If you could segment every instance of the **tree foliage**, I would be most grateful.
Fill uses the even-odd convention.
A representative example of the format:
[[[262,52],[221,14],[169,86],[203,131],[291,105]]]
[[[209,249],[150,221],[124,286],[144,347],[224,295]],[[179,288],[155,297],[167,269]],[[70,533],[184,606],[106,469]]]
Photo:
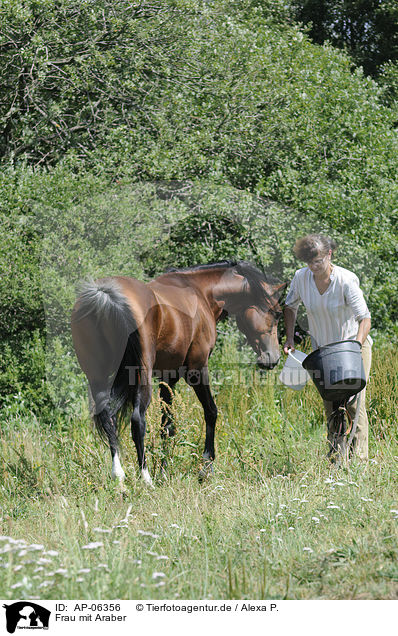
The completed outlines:
[[[376,77],[384,64],[390,61],[396,62],[398,58],[398,4],[393,0],[293,0],[292,4],[296,18],[309,26],[309,34],[314,42],[321,44],[328,40],[333,46],[344,49],[350,54],[357,65],[363,66],[365,73]]]
[[[29,334],[44,332],[42,257],[54,245],[51,292],[53,320],[66,316],[73,290],[72,279],[90,274],[123,273],[148,277],[168,266],[230,257],[247,258],[274,268],[287,279],[297,265],[292,260],[291,247],[297,235],[313,228],[332,234],[341,243],[340,260],[349,268],[352,260],[367,290],[376,328],[393,331],[398,320],[397,159],[396,109],[393,105],[396,68],[392,62],[383,69],[391,107],[383,103],[387,90],[353,67],[351,58],[330,44],[316,45],[291,18],[291,6],[283,0],[221,0],[215,4],[202,0],[144,0],[140,2],[100,0],[4,0],[0,6],[0,69],[0,167],[3,181],[0,193],[0,303],[0,334],[16,352],[23,342],[30,352]],[[169,205],[162,209],[162,183],[191,184],[189,198],[169,196]],[[121,194],[146,181],[158,194],[138,201]],[[10,373],[8,353],[4,355],[4,386],[18,388],[18,372]],[[165,212],[170,226],[162,235],[154,233],[153,221]],[[131,258],[134,244],[142,247],[140,259]],[[68,284],[61,284],[63,270],[71,273]],[[124,220],[116,232],[114,218]],[[20,371],[25,379],[26,354]]]

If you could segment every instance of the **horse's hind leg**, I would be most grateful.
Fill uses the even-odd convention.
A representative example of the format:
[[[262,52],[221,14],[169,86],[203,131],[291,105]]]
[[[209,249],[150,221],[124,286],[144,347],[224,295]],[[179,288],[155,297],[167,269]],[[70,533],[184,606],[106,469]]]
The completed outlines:
[[[112,473],[111,471],[112,478],[118,480],[122,483],[125,478],[125,474],[120,462],[118,450],[118,442],[116,420],[115,416],[111,417],[108,408],[104,408],[99,414],[95,415],[95,419],[97,426],[106,436],[108,440],[110,448],[112,460]]]
[[[144,444],[144,440],[146,429],[146,425],[145,414],[150,402],[152,389],[150,382],[141,384],[137,392],[134,403],[134,407],[131,419],[131,429],[132,437],[136,447],[138,462],[144,482],[150,486],[154,486],[147,467]]]

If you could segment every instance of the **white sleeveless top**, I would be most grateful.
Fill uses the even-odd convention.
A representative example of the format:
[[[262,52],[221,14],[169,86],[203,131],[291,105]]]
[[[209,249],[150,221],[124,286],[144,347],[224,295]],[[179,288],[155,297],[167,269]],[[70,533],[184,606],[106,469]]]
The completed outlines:
[[[333,265],[329,287],[323,294],[319,294],[312,271],[307,267],[297,270],[291,282],[285,304],[296,311],[302,301],[308,314],[309,331],[314,348],[342,340],[355,338],[358,330],[358,323],[365,317],[370,317],[370,313],[359,285],[358,277],[352,272],[339,266]],[[372,345],[372,339],[368,335],[368,339]]]

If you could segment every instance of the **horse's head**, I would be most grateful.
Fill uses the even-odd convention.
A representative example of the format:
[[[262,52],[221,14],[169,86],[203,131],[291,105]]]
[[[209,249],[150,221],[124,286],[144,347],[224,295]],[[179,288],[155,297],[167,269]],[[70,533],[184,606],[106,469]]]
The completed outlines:
[[[264,296],[260,299],[252,304],[236,314],[237,327],[244,333],[249,343],[257,355],[257,364],[262,369],[272,369],[278,364],[280,357],[279,345],[277,327],[279,319],[282,314],[282,309],[279,303],[279,298],[283,289],[287,286],[287,282],[280,285],[273,285],[263,282]]]

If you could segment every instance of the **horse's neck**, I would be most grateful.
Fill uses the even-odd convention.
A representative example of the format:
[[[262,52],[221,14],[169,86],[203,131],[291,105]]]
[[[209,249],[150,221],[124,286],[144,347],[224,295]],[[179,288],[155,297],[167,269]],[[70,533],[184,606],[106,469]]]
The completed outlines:
[[[242,303],[242,296],[245,294],[242,276],[234,275],[231,270],[224,268],[217,269],[211,270],[198,270],[194,272],[189,272],[189,276],[191,276],[193,281],[207,299],[208,303],[212,310],[216,320],[218,319],[223,311],[227,311],[230,314],[234,314]]]

